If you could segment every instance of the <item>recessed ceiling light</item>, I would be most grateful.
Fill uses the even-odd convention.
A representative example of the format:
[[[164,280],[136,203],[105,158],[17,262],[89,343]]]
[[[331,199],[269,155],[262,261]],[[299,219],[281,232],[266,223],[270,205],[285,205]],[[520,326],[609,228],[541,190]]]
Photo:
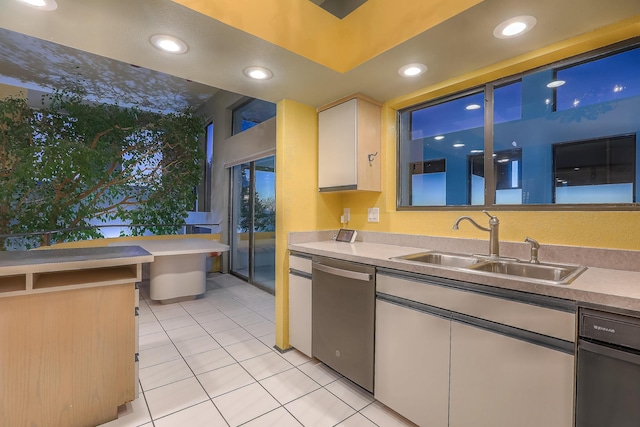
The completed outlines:
[[[398,71],[399,74],[404,77],[415,77],[421,75],[427,71],[427,66],[423,64],[417,63],[413,63],[402,66]]]
[[[437,140],[441,140],[445,138],[444,136],[440,135],[439,136],[435,136],[434,139]]]
[[[263,67],[252,66],[252,67],[245,68],[243,72],[247,77],[258,80],[265,80],[269,79],[273,76],[272,72],[268,69]]]
[[[41,10],[47,10],[49,11],[57,9],[57,5],[56,0],[18,0],[28,5],[32,6]]]
[[[548,88],[556,88],[561,86],[565,84],[567,82],[563,80],[555,80],[550,82],[545,86]]]
[[[518,17],[511,18],[501,23],[495,28],[493,33],[496,38],[505,39],[521,35],[531,30],[535,26],[537,21],[535,17],[531,16],[516,16]]]
[[[153,46],[163,51],[170,53],[179,54],[187,52],[188,48],[187,44],[179,38],[173,36],[158,34],[153,36],[149,39]]]
[[[470,153],[474,153],[475,154],[479,153],[483,153],[483,150],[475,149],[473,150],[471,150]]]
[[[470,104],[465,107],[466,110],[476,110],[481,108],[482,107],[478,104]]]
[[[452,145],[454,146],[452,147],[458,148],[463,147],[466,145],[463,143],[456,143]]]

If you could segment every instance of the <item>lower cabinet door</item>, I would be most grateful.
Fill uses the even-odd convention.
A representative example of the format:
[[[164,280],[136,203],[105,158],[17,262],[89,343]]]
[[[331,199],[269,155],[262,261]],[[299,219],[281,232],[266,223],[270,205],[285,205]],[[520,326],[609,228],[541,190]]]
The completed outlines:
[[[374,392],[375,398],[387,406],[420,426],[431,427],[446,427],[448,423],[450,320],[440,317],[384,301],[376,300],[376,325],[375,380]]]
[[[312,281],[313,280],[289,273],[289,340],[291,345],[306,355],[312,357]]]
[[[530,427],[571,427],[573,423],[574,356],[562,352],[476,327],[452,321],[451,338],[450,427],[488,427],[507,426]]]

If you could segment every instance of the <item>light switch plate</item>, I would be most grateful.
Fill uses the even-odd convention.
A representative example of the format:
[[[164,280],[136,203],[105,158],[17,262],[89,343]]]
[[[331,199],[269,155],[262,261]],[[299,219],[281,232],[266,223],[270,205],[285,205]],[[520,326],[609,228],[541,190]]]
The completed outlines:
[[[379,208],[375,207],[376,208],[368,208],[368,222],[379,222]]]

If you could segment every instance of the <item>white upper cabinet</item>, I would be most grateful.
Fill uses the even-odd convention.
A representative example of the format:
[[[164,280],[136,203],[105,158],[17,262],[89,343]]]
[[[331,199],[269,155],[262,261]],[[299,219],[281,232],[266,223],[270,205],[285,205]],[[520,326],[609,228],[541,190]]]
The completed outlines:
[[[343,191],[348,190],[381,191],[381,161],[380,157],[381,137],[381,107],[377,102],[359,95],[355,95],[335,102],[319,109],[319,191]]]

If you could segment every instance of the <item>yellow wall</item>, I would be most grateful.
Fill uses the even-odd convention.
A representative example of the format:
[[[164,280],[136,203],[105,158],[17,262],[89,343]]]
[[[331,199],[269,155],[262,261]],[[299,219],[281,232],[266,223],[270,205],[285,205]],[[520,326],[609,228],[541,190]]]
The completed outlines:
[[[13,86],[2,84],[0,84],[0,99],[4,99],[9,97],[18,98],[26,98],[27,94],[27,90],[23,88],[20,88]]]
[[[342,204],[342,194],[320,195],[318,191],[317,169],[318,157],[317,135],[318,131],[318,120],[315,108],[288,100],[283,100],[277,104],[276,165],[276,228],[277,232],[276,241],[276,345],[282,349],[289,347],[288,327],[288,276],[287,237],[289,232],[337,228],[339,224],[339,214]]]

